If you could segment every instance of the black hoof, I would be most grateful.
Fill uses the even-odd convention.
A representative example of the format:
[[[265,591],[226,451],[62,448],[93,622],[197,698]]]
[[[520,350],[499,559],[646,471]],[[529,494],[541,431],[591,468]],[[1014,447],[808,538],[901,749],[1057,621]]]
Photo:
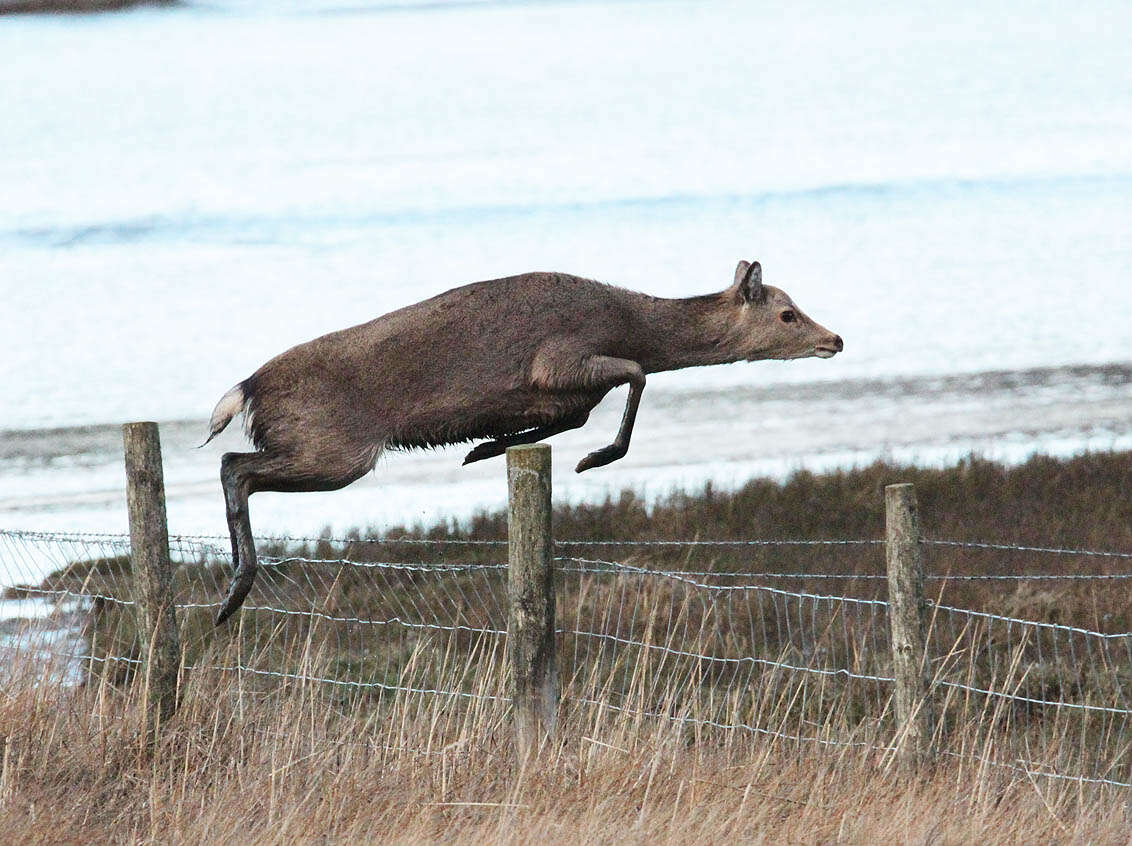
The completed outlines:
[[[606,465],[623,457],[627,451],[615,445],[611,445],[591,453],[581,460],[574,470],[579,473],[589,469]]]
[[[475,447],[467,454],[463,462],[464,465],[503,454],[504,450],[504,446],[497,442],[486,442]]]
[[[248,570],[237,572],[230,587],[224,604],[219,611],[214,624],[218,627],[231,617],[242,605],[254,582],[256,575],[256,568]]]

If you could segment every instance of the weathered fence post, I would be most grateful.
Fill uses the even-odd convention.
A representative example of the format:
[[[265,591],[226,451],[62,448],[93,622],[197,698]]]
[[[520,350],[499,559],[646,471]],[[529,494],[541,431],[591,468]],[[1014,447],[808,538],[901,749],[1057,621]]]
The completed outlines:
[[[558,681],[555,644],[555,606],[551,520],[551,448],[545,443],[512,447],[506,451],[509,492],[508,529],[508,640],[517,750],[522,759],[538,749],[543,737],[553,735],[558,703]]]
[[[897,721],[897,756],[904,770],[912,770],[928,758],[932,727],[930,704],[926,696],[923,577],[918,506],[914,485],[905,483],[886,486],[886,547],[892,660],[895,683],[895,713]]]
[[[161,452],[157,423],[137,422],[123,425],[123,435],[127,483],[127,494],[137,626],[144,659],[145,698],[151,726],[155,728],[172,716],[177,707],[177,684],[181,653],[173,596],[173,571],[170,559]]]

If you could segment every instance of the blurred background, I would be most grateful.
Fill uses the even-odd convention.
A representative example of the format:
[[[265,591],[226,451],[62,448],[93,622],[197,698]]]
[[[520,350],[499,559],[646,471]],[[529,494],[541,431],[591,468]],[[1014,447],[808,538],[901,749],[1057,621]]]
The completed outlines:
[[[584,429],[554,439],[558,500],[594,500],[633,486],[647,498],[703,485],[736,486],[754,475],[861,465],[880,457],[933,465],[973,452],[1005,461],[1132,446],[1132,64],[1127,59],[1132,7],[1125,3],[813,3],[636,0],[370,3],[214,1],[98,14],[0,16],[0,527],[70,531],[126,530],[120,423],[148,419],[161,421],[171,532],[225,534],[218,457],[244,445],[238,424],[202,450],[206,419],[222,393],[284,348],[468,282],[533,270],[561,270],[664,296],[690,296],[726,288],[739,258],[761,260],[767,281],[785,288],[808,314],[846,339],[836,359],[742,364],[651,376],[628,458],[576,477],[575,460],[613,437],[625,391],[611,393]],[[463,517],[506,501],[502,458],[461,468],[466,447],[383,457],[374,473],[339,493],[256,496],[252,521],[257,532],[296,535]]]

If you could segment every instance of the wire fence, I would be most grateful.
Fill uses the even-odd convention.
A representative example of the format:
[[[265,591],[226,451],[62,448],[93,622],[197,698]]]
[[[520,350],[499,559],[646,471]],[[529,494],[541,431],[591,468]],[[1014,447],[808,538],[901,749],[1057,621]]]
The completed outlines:
[[[774,541],[558,541],[557,545],[558,645],[564,704],[680,723],[692,731],[744,731],[791,743],[860,746],[889,752],[896,727],[892,711],[893,678],[881,540]],[[217,631],[211,622],[226,589],[231,561],[227,538],[174,536],[170,543],[186,668],[192,672],[238,675],[243,684],[267,690],[288,683],[320,684],[344,703],[368,707],[385,698],[407,694],[487,701],[506,700],[506,688],[485,681],[503,661],[508,615],[505,540],[260,538],[262,571],[234,626]],[[1127,630],[1128,596],[1112,587],[1132,572],[947,572],[953,563],[931,557],[938,552],[1026,554],[1031,565],[1045,555],[1121,563],[1130,553],[926,539],[932,591],[926,653],[938,738],[952,755],[1053,777],[1132,787],[1132,634]],[[134,623],[128,536],[0,531],[0,576],[6,585],[0,616],[0,682],[17,655],[41,665],[52,683],[78,685],[95,678],[124,683],[136,671],[144,655]],[[773,563],[805,562],[804,570],[768,569],[766,555],[782,553]],[[815,568],[809,552],[834,555],[824,571]]]

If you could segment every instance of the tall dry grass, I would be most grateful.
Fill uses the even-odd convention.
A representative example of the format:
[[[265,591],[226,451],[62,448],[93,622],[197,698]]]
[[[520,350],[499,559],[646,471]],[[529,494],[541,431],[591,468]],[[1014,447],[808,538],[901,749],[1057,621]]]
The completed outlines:
[[[376,704],[363,698],[346,704],[317,684],[284,682],[267,689],[231,673],[191,673],[184,680],[182,707],[154,744],[147,743],[139,688],[102,684],[70,690],[33,683],[11,686],[0,703],[0,828],[7,842],[334,843],[529,843],[880,842],[1127,843],[1130,820],[1126,791],[1034,776],[981,763],[995,741],[990,715],[977,715],[951,735],[944,757],[918,777],[902,777],[888,752],[866,748],[800,744],[583,704],[582,698],[600,699],[601,690],[581,686],[563,706],[556,739],[523,766],[513,754],[506,701],[500,654],[489,652],[470,657],[478,671],[477,699],[406,694]],[[442,668],[430,667],[429,676],[463,677],[469,669],[452,651],[440,652]],[[789,703],[768,702],[767,722]],[[694,717],[672,701],[670,714]],[[412,685],[412,667],[402,681]]]
[[[843,655],[821,640],[807,656],[777,637],[776,614],[794,619],[802,606],[719,604],[650,577],[581,574],[561,596],[562,622],[632,640],[636,646],[585,651],[572,636],[562,636],[564,698],[556,740],[524,767],[514,759],[500,637],[369,629],[360,640],[348,625],[246,610],[238,627],[218,638],[201,608],[181,620],[188,649],[180,712],[148,745],[137,678],[129,673],[95,673],[85,688],[63,688],[39,667],[27,667],[0,693],[0,829],[11,842],[605,842],[863,842],[1126,843],[1132,820],[1127,789],[1048,775],[1095,772],[1098,759],[1113,763],[1109,776],[1127,780],[1128,758],[1123,722],[1057,709],[1019,708],[1004,696],[973,696],[954,687],[939,691],[935,763],[916,778],[901,777],[888,750],[894,728],[885,694],[832,677],[762,671],[712,678],[709,662],[677,659],[653,647],[693,648],[715,656],[759,655],[884,672],[884,651],[868,635]],[[736,492],[677,495],[648,509],[630,493],[599,506],[558,510],[559,538],[879,537],[882,484],[911,478],[919,487],[926,532],[934,537],[1128,549],[1130,453],[1003,467],[975,460],[937,471],[879,466],[821,477],[800,474],[781,486],[756,481]],[[414,610],[445,622],[493,626],[491,572],[433,584],[419,573],[333,569],[322,583],[311,565],[283,565],[261,579],[259,601],[379,618]],[[1057,698],[1056,682],[1088,683],[1071,667],[1075,653],[1020,641],[989,628],[935,647],[952,679]],[[1128,630],[1130,599],[1111,582],[1085,589],[1057,584],[1036,589],[980,583],[936,584],[952,603],[1109,630]],[[678,565],[723,572],[745,570],[878,572],[877,548],[699,550],[609,548],[595,554],[648,567]],[[1083,563],[1069,558],[937,549],[928,560],[936,573],[1070,571]],[[450,558],[452,547],[325,542],[297,550],[311,556],[396,560]],[[213,667],[282,668],[299,675],[377,680],[402,687],[459,691],[462,695],[390,693]],[[127,575],[128,559],[106,559],[52,576],[113,593]],[[470,524],[406,531],[411,538],[457,539],[502,537],[499,515],[482,515]],[[193,601],[214,601],[221,591],[214,563],[183,571],[180,589]],[[128,616],[109,604],[94,623],[103,640],[123,626],[122,644],[95,645],[111,653],[133,642]],[[860,578],[809,583],[803,578],[789,585],[870,597],[878,585]],[[1123,702],[1123,692],[1099,686],[1070,692],[1100,705]],[[805,605],[812,630],[838,632],[844,618],[817,619]],[[498,548],[476,547],[458,553],[472,563],[498,557]],[[973,662],[963,644],[993,644]],[[1107,573],[1118,563],[1088,560],[1082,564]],[[1059,659],[1048,668],[1022,648]],[[758,729],[713,727],[706,720]]]

